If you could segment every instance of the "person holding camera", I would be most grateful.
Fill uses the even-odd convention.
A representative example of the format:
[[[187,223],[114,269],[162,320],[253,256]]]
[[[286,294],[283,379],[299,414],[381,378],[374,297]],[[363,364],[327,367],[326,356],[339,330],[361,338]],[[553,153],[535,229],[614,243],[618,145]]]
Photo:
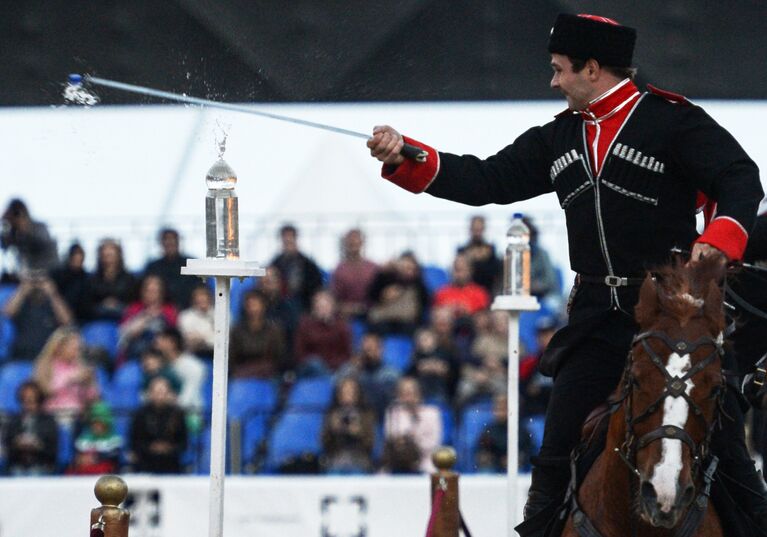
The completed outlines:
[[[72,312],[58,291],[53,281],[47,275],[34,273],[23,277],[20,284],[3,309],[3,314],[11,320],[14,326],[16,335],[11,351],[11,359],[32,361],[40,353],[49,337],[58,328],[71,324],[74,320]]]
[[[0,234],[0,246],[4,250],[15,249],[18,260],[18,275],[24,275],[32,272],[45,273],[53,268],[57,263],[57,257],[56,242],[51,237],[45,224],[32,219],[25,203],[19,199],[12,199],[2,216],[0,220],[1,229]]]
[[[373,468],[372,455],[375,436],[375,415],[373,410],[369,408],[363,399],[359,382],[353,377],[346,377],[339,381],[336,387],[333,403],[325,417],[322,430],[322,440],[324,455],[324,466],[328,474],[344,475],[363,474],[370,473]]]

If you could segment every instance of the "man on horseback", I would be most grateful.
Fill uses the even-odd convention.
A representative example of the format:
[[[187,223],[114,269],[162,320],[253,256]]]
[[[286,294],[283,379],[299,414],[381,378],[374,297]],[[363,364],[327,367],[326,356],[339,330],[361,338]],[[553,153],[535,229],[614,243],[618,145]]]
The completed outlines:
[[[555,335],[541,364],[542,371],[554,376],[554,387],[547,413],[545,432],[525,511],[526,519],[561,500],[569,478],[567,458],[578,441],[583,420],[617,386],[637,326],[632,315],[646,270],[668,263],[672,249],[691,250],[693,261],[703,256],[721,256],[723,261],[741,259],[762,193],[758,169],[734,138],[705,112],[679,95],[649,87],[641,93],[633,82],[632,60],[636,31],[603,16],[559,14],[548,42],[553,76],[550,86],[564,94],[569,107],[551,122],[528,130],[496,155],[484,159],[439,152],[388,127],[376,127],[368,144],[372,155],[383,162],[383,177],[416,194],[421,192],[471,205],[506,204],[555,191],[566,214],[571,265],[578,274],[569,302],[569,324]],[[725,411],[735,419],[724,421],[712,444],[721,460],[719,468],[755,492],[736,499],[767,532],[767,495],[745,447],[742,411],[733,392],[725,398]],[[696,211],[701,204],[700,193],[717,204],[716,215],[700,237],[696,230]],[[425,163],[404,159],[400,153],[404,141],[430,153]]]

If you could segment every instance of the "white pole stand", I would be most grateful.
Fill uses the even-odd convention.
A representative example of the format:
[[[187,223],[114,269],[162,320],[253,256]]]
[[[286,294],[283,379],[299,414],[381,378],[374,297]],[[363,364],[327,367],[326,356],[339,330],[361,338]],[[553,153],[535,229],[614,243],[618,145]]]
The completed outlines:
[[[204,259],[188,259],[186,266],[181,268],[181,274],[205,277],[215,277],[214,340],[211,434],[210,486],[209,496],[209,537],[223,537],[223,518],[227,412],[228,360],[229,345],[230,301],[231,278],[240,278],[262,276],[266,273],[256,262],[242,261],[238,259],[208,258]]]
[[[524,311],[536,311],[541,308],[536,297],[528,295],[498,295],[492,305],[492,310],[508,311],[509,316],[508,343],[508,372],[507,401],[508,405],[507,438],[507,536],[513,536],[518,517],[518,463],[519,457],[518,448],[519,426],[519,325],[520,313]]]

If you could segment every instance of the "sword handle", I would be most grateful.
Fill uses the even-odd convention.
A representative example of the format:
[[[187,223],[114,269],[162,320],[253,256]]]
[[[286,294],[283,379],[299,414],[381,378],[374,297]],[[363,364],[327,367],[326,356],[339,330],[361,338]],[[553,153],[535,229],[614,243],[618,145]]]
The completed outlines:
[[[429,153],[421,148],[405,143],[403,147],[399,153],[406,158],[412,159],[420,163],[426,162]]]

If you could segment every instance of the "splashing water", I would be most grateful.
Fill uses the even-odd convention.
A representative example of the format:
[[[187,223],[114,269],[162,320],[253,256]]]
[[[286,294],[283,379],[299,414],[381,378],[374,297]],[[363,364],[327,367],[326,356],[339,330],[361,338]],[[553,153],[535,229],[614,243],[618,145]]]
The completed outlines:
[[[66,103],[76,104],[88,106],[93,106],[99,103],[100,100],[98,95],[84,87],[81,75],[69,75],[68,83],[65,86],[63,92],[63,97]]]
[[[218,158],[223,160],[223,156],[226,150],[226,144],[228,136],[228,132],[231,127],[231,124],[223,124],[221,120],[217,118],[216,123],[217,128],[215,135],[215,142],[218,148]]]

